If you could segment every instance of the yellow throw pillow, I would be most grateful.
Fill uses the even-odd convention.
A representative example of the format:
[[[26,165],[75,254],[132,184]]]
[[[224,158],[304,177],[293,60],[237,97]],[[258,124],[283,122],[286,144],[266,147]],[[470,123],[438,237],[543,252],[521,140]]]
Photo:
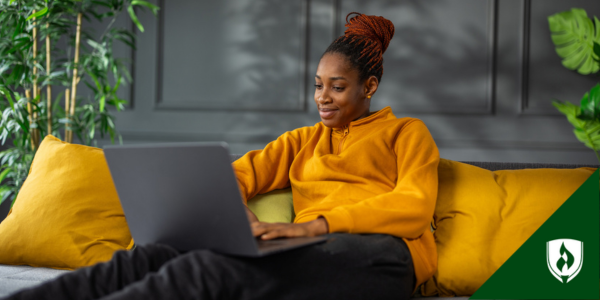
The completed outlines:
[[[277,223],[275,222],[291,223],[295,217],[294,212],[291,187],[284,189],[276,190],[260,195],[258,195],[247,201],[248,207],[258,218],[262,222]]]
[[[424,296],[438,295],[443,297],[456,296],[470,296],[567,200],[595,170],[586,168],[574,169],[532,169],[491,171],[454,161],[441,159],[438,170],[439,182],[438,197],[434,215],[435,238],[438,250],[438,268],[433,278],[426,282],[421,291]]]
[[[20,191],[10,213],[0,225],[0,264],[23,265],[61,269],[74,269],[109,260],[116,250],[129,249],[134,245],[102,150],[97,148],[66,143],[52,136],[47,136],[41,144],[33,160],[29,174]]]

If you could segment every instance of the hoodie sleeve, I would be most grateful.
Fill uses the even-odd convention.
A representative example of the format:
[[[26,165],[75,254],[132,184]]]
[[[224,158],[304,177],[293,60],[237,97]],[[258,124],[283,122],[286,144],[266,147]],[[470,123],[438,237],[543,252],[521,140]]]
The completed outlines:
[[[273,190],[286,188],[290,186],[289,171],[291,164],[312,131],[314,127],[304,127],[292,131],[288,131],[270,143],[262,150],[255,150],[247,153],[232,164],[244,202],[252,198],[258,194],[266,193]]]
[[[424,123],[417,120],[404,125],[396,137],[394,149],[397,159],[397,180],[395,188],[390,192],[378,195],[353,204],[339,206],[321,215],[328,221],[330,232],[369,233],[381,233],[408,238],[417,238],[427,230],[433,215],[437,197],[438,181],[437,173],[439,160],[439,153],[434,141]]]

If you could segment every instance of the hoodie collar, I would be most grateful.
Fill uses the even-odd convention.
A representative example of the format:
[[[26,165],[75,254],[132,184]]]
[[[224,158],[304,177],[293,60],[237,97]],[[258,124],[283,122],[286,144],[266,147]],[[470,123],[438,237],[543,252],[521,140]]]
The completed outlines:
[[[364,118],[359,119],[355,121],[350,122],[347,126],[350,127],[360,126],[380,121],[382,121],[390,119],[396,119],[395,115],[392,112],[391,108],[389,106],[375,112],[373,112],[368,116]],[[345,128],[331,128],[335,131],[339,130],[343,130]]]

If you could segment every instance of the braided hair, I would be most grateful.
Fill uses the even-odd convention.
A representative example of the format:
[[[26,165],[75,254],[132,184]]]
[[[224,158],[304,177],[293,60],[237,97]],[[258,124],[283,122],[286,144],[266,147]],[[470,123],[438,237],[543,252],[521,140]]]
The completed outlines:
[[[394,26],[392,22],[382,17],[378,16],[365,15],[354,12],[347,15],[345,27],[347,27],[343,36],[338,37],[326,50],[324,54],[333,53],[343,54],[348,60],[353,68],[359,70],[359,78],[362,83],[371,76],[375,76],[380,83],[383,72],[383,54],[386,50],[394,34]],[[356,15],[349,19],[351,15]]]

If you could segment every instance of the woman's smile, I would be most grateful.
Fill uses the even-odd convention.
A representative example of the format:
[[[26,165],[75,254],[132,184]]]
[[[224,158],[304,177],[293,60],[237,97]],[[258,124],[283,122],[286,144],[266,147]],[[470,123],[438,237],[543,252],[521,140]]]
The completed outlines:
[[[324,119],[330,119],[334,117],[334,116],[338,111],[337,109],[327,108],[319,108],[319,113],[321,118]]]

